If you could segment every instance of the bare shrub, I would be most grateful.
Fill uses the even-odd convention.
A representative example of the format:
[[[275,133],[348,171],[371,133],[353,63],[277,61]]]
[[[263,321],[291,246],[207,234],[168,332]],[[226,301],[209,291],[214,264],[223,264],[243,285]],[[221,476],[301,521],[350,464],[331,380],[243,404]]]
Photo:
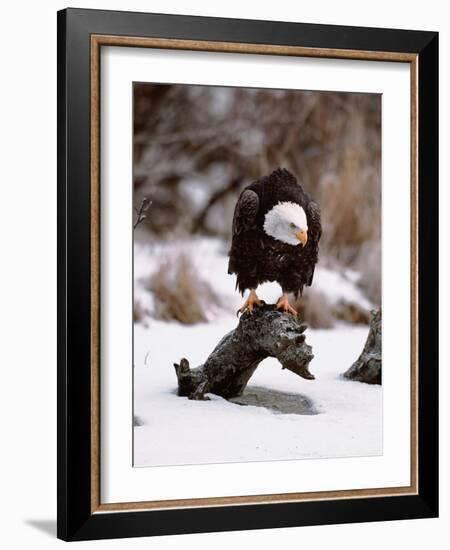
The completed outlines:
[[[163,261],[157,270],[151,277],[149,283],[149,289],[154,295],[155,318],[167,321],[174,320],[187,325],[208,321],[208,314],[212,307],[220,306],[220,300],[208,283],[201,279],[190,259],[185,253],[178,255],[173,255]]]
[[[358,258],[362,246],[369,242],[374,243],[381,238],[381,190],[380,181],[381,173],[379,153],[376,143],[368,143],[368,129],[364,123],[360,113],[354,111],[347,124],[346,130],[343,134],[341,148],[336,148],[334,169],[320,177],[319,196],[324,227],[323,236],[323,248],[327,255],[334,257],[346,265],[350,265]]]
[[[333,308],[333,313],[335,318],[339,320],[344,321],[351,324],[361,324],[368,325],[370,324],[371,316],[370,311],[369,311],[358,304],[357,303],[340,300]]]
[[[333,308],[327,296],[322,292],[311,288],[307,290],[304,295],[293,302],[293,306],[299,313],[300,318],[312,328],[317,328],[328,329],[334,327],[334,319]]]
[[[370,301],[376,306],[381,306],[382,265],[381,250],[381,241],[379,241],[366,243],[361,247],[361,251],[355,266],[360,273],[360,277],[358,284]]]
[[[136,300],[134,300],[133,315],[133,322],[136,323],[141,323],[144,319],[144,310],[141,304]]]
[[[329,329],[334,327],[336,321],[342,321],[351,324],[360,324],[369,325],[371,318],[370,311],[356,303],[342,299],[334,303],[321,291],[312,288],[307,290],[303,296],[293,300],[293,307],[299,311],[300,318],[312,328],[317,329]]]
[[[133,417],[133,426],[136,427],[143,426],[144,424],[144,422],[139,416],[135,415]]]

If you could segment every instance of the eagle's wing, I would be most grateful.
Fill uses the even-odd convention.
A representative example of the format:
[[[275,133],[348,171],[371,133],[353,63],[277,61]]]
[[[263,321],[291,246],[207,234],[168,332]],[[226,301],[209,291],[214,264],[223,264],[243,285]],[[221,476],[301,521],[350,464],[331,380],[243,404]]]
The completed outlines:
[[[318,259],[319,241],[322,235],[321,216],[320,208],[318,204],[311,199],[306,208],[306,212],[308,223],[308,247],[310,251],[311,259],[310,270],[307,285],[311,286],[314,274],[315,266]]]
[[[251,228],[254,224],[259,207],[259,198],[256,192],[246,188],[241,194],[235,208],[232,227],[232,231],[233,237]]]

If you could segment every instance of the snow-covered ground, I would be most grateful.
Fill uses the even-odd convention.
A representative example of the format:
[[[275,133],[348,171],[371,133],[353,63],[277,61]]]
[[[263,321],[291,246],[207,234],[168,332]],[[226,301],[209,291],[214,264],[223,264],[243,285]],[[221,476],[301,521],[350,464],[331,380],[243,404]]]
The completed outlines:
[[[210,322],[188,326],[175,322],[163,322],[152,318],[152,298],[144,283],[157,264],[153,259],[169,253],[168,248],[135,246],[135,296],[148,312],[144,321],[134,326],[134,412],[137,424],[134,429],[134,466],[168,465],[358,456],[382,455],[382,387],[343,380],[340,376],[360,354],[367,335],[367,328],[341,324],[330,330],[307,330],[307,341],[313,348],[314,357],[309,368],[317,380],[305,380],[281,368],[275,359],[267,359],[259,366],[247,387],[248,392],[258,387],[273,391],[275,400],[283,397],[276,392],[286,392],[303,396],[312,401],[314,415],[281,414],[263,407],[237,405],[212,394],[209,401],[192,401],[176,395],[176,379],[173,364],[185,356],[193,367],[202,363],[223,335],[235,327],[238,322],[234,313],[243,300],[234,290],[234,278],[226,274],[226,258],[221,242],[203,239],[189,244],[195,263],[207,280],[214,281],[214,288],[224,298],[225,308],[210,311]],[[340,274],[319,267],[314,284],[334,299],[344,296],[367,307],[368,303],[355,285],[356,274]],[[279,295],[279,285],[267,284],[260,289],[259,296],[272,303]],[[186,250],[186,246],[179,243],[170,247]]]

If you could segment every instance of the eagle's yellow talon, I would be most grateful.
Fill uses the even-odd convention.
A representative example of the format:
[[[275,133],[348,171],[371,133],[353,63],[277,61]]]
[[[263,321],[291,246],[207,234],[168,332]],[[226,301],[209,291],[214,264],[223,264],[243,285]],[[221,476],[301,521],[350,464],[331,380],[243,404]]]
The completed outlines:
[[[290,313],[295,316],[297,316],[298,312],[290,305],[287,294],[283,292],[283,294],[279,299],[276,304],[276,308],[280,310],[282,310],[286,313]]]
[[[262,306],[264,302],[259,299],[254,289],[252,289],[247,299],[243,305],[238,311],[238,313],[244,314],[242,313],[247,312],[251,315],[253,314],[253,310],[255,306],[257,307],[261,307]]]

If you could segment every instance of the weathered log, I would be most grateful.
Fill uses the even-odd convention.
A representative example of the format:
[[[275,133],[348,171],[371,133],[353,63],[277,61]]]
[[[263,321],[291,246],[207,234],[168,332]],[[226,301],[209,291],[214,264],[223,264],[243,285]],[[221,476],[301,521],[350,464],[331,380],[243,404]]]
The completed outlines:
[[[363,351],[359,357],[348,370],[344,373],[344,377],[351,380],[363,382],[370,384],[382,384],[382,333],[381,310],[372,312],[373,317],[370,324],[369,333]]]
[[[305,343],[305,331],[307,327],[297,317],[279,311],[273,306],[265,305],[254,310],[252,314],[246,312],[242,315],[236,328],[224,336],[209,356],[204,364],[194,369],[190,368],[188,360],[184,358],[179,363],[174,365],[178,381],[178,395],[196,399],[207,399],[204,394],[211,393],[227,398],[241,396],[249,380],[261,361],[268,357],[276,357],[282,367],[308,380],[315,379],[309,371],[309,364],[313,357],[311,346]]]

